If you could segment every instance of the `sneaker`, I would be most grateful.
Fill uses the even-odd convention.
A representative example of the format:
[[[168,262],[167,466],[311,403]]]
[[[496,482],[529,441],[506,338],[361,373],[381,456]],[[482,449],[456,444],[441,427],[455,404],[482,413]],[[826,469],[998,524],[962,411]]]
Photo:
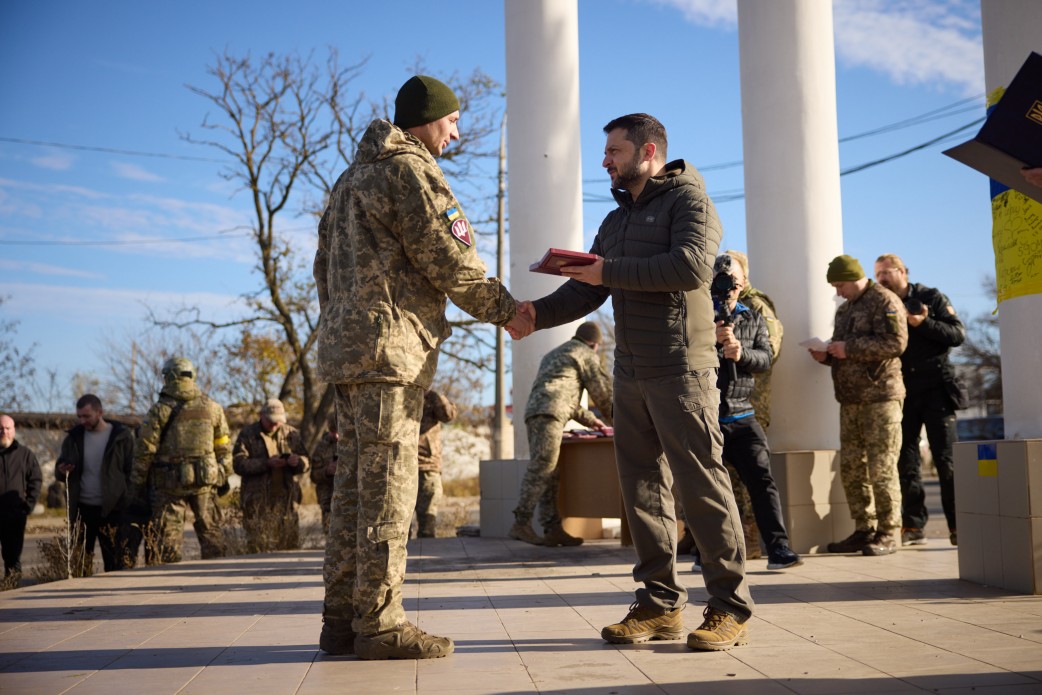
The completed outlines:
[[[697,553],[695,541],[689,527],[685,525],[683,534],[678,541],[676,550],[677,556],[682,555]]]
[[[877,531],[871,542],[864,546],[862,554],[866,556],[879,556],[892,554],[896,552],[897,546],[897,540],[893,532],[885,531]]]
[[[904,546],[925,545],[927,542],[925,535],[922,529],[918,528],[903,528],[901,532],[901,545]]]
[[[958,545],[957,535],[957,531],[955,529],[951,529],[949,538],[951,545],[956,546]]]
[[[576,546],[580,545],[584,542],[582,538],[576,537],[569,534],[559,525],[554,525],[545,534],[542,539],[542,544],[548,547],[571,546]]]
[[[802,561],[801,557],[787,546],[783,545],[779,545],[769,551],[767,569],[770,570],[782,570],[801,565]]]
[[[662,614],[661,609],[641,607],[636,602],[631,605],[628,615],[620,622],[603,628],[601,634],[605,641],[616,644],[629,644],[642,643],[651,640],[677,640],[683,638],[684,628],[681,616],[682,608],[677,608]]]
[[[509,538],[517,540],[531,544],[540,546],[544,545],[544,541],[542,537],[538,536],[532,528],[530,524],[522,524],[516,521],[508,533]]]
[[[424,659],[445,657],[454,651],[454,643],[450,638],[431,635],[407,621],[394,628],[369,635],[356,635],[354,642],[354,653],[362,659],[371,660],[398,659]]]
[[[851,553],[862,552],[865,547],[873,540],[875,534],[873,530],[857,530],[845,539],[841,541],[827,544],[827,551],[830,553]]]
[[[697,650],[722,651],[749,643],[748,630],[745,621],[740,622],[736,617],[728,613],[707,606],[703,614],[705,619],[701,626],[687,637],[687,644],[689,648]]]
[[[352,627],[352,620],[348,618],[336,618],[323,616],[323,622],[319,644],[320,649],[328,654],[336,656],[349,655],[354,653],[354,640],[356,635]]]
[[[692,551],[692,555],[694,559],[692,567],[692,572],[697,573],[702,573],[702,567],[700,554],[697,549]]]

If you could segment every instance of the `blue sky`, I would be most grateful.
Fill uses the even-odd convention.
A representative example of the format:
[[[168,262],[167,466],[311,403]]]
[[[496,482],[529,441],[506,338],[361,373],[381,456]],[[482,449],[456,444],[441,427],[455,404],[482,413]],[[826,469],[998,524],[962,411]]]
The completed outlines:
[[[373,100],[393,96],[419,55],[433,75],[479,68],[505,84],[503,4],[495,0],[459,0],[455,2],[337,3],[210,2],[150,3],[9,0],[0,5],[0,296],[7,296],[2,318],[19,321],[18,346],[34,348],[38,368],[57,370],[60,383],[78,372],[100,371],[105,336],[128,335],[142,328],[147,304],[160,314],[186,304],[200,306],[216,319],[236,316],[238,296],[259,286],[249,249],[238,228],[250,222],[249,200],[218,176],[218,162],[148,157],[28,144],[24,140],[215,159],[216,152],[181,141],[178,132],[197,132],[208,105],[185,86],[214,87],[205,72],[217,53],[313,52],[320,60],[333,45],[346,63],[369,57],[357,85]],[[606,212],[607,178],[600,166],[604,123],[623,112],[646,111],[662,119],[670,133],[670,154],[704,168],[709,191],[718,198],[727,247],[745,249],[745,201],[726,199],[743,187],[741,166],[712,167],[742,159],[740,90],[735,0],[579,0],[582,161],[585,194],[584,231],[588,243]],[[968,0],[837,0],[835,4],[838,120],[841,139],[942,109],[938,119],[840,145],[843,169],[898,153],[971,122],[984,114],[979,4]],[[994,308],[979,286],[994,267],[987,179],[941,155],[940,144],[842,179],[844,249],[869,264],[881,252],[899,253],[910,267],[913,280],[942,288],[965,318]],[[314,222],[305,216],[282,222],[297,244],[314,245]],[[106,245],[71,245],[67,242],[102,242]]]

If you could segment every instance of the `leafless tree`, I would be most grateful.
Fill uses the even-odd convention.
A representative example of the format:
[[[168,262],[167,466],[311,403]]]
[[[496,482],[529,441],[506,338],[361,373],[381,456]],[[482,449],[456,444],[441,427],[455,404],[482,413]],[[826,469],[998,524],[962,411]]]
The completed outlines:
[[[35,344],[26,351],[20,350],[14,345],[19,322],[14,320],[0,319],[0,410],[18,411],[27,409],[32,401],[32,391],[36,375],[35,363],[32,354]],[[0,307],[11,298],[0,296]]]
[[[971,406],[979,406],[986,414],[997,414],[1002,412],[1002,386],[998,320],[998,313],[988,312],[971,318],[966,322],[967,334],[965,342],[953,353],[953,359],[965,381]],[[986,276],[981,283],[981,287],[993,301],[997,301],[997,288],[994,276]]]

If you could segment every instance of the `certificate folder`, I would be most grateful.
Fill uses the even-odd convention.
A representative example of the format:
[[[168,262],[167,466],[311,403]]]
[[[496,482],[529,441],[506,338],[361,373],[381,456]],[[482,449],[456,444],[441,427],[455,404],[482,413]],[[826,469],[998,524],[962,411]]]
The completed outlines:
[[[536,272],[561,276],[560,267],[574,265],[590,265],[596,261],[597,255],[581,252],[550,248],[541,260],[528,266],[531,272]]]
[[[1027,182],[1020,172],[1023,167],[1042,167],[1042,55],[1032,52],[991,111],[981,129],[973,139],[943,152],[948,156],[986,174],[993,179],[1042,203],[1042,189]]]

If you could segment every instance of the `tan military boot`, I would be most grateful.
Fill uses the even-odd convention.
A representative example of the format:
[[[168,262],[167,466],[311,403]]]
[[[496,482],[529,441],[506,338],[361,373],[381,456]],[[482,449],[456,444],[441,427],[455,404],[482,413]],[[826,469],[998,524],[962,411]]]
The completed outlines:
[[[626,617],[619,623],[602,628],[602,638],[608,642],[618,644],[627,644],[642,643],[651,640],[674,640],[683,638],[684,627],[681,616],[682,608],[677,608],[665,613],[656,608],[642,607],[634,603]]]
[[[509,538],[535,545],[544,545],[544,541],[542,537],[538,536],[533,529],[530,524],[522,524],[516,521],[508,533]]]
[[[569,546],[576,546],[580,545],[584,542],[582,538],[576,537],[569,534],[565,531],[561,525],[555,525],[548,530],[544,535],[542,544],[548,547]]]
[[[354,654],[354,641],[356,635],[352,627],[352,620],[348,618],[339,618],[324,616],[319,645],[321,650],[331,655],[339,656],[344,655]]]
[[[748,630],[745,622],[739,622],[735,616],[715,608],[707,607],[704,612],[705,619],[701,626],[688,636],[687,643],[689,648],[697,650],[722,651],[748,643]]]
[[[356,635],[354,642],[354,653],[362,659],[371,660],[398,659],[425,659],[445,657],[454,651],[454,643],[450,638],[431,635],[407,621],[392,629],[368,635]]]

